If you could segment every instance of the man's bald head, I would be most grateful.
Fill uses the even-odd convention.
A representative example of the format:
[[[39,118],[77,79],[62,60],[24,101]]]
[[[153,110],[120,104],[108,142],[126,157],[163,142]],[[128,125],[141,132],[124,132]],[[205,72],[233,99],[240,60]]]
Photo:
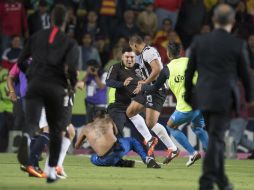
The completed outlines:
[[[229,5],[225,4],[222,4],[218,5],[214,11],[213,20],[215,24],[217,24],[221,26],[225,26],[231,24],[233,24],[235,20],[235,12]]]

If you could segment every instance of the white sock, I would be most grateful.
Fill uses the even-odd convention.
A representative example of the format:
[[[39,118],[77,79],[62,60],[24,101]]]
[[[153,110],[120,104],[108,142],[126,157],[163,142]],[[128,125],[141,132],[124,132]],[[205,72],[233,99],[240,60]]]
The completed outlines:
[[[149,131],[144,119],[141,115],[138,114],[134,116],[130,118],[129,118],[133,123],[136,128],[143,137],[147,143],[152,137],[151,133]]]
[[[62,140],[61,150],[60,152],[57,166],[63,167],[63,164],[66,154],[71,143],[70,139],[66,137],[63,137]]]
[[[49,173],[49,164],[48,166],[49,158],[49,154],[47,154],[46,160],[45,163],[44,172],[47,176]]]
[[[47,174],[48,178],[55,179],[56,179],[56,172],[55,167],[49,167],[49,173]]]
[[[166,147],[172,149],[173,151],[177,150],[177,148],[169,136],[166,130],[163,125],[162,125],[158,123],[152,128],[152,130],[164,144]]]

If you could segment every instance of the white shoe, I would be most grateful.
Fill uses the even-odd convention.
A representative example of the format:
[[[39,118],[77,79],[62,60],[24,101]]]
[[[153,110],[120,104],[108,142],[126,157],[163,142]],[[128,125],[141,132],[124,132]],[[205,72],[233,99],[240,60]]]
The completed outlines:
[[[189,159],[187,163],[186,164],[187,168],[188,167],[192,165],[198,160],[202,157],[201,156],[199,152],[195,151],[193,155],[189,156]]]
[[[68,177],[63,168],[63,167],[56,166],[58,167],[56,167],[56,171],[57,175],[56,173],[57,177],[59,177],[61,179],[66,179]]]

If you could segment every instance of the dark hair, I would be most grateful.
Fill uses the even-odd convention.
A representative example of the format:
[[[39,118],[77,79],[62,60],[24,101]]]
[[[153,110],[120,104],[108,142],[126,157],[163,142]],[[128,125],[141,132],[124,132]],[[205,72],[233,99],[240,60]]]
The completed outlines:
[[[54,24],[55,25],[59,27],[61,27],[65,22],[66,17],[67,13],[67,11],[64,5],[61,4],[57,4],[54,8],[52,12],[52,20]]]
[[[168,51],[174,56],[172,57],[178,57],[180,53],[181,49],[181,45],[179,43],[173,42],[171,43],[169,43],[167,49],[168,47]]]
[[[162,22],[164,25],[166,21],[167,23],[167,21],[170,22],[171,26],[172,24],[172,20],[169,18],[164,18]]]
[[[88,65],[86,66],[92,66],[96,68],[100,68],[100,64],[94,59],[89,59],[91,60],[88,60],[86,64]]]
[[[219,25],[224,26],[228,24],[230,24],[234,22],[235,16],[235,12],[232,7],[226,4],[221,4],[217,6],[214,11],[214,15],[213,17],[214,21],[218,23]]]
[[[105,118],[107,114],[107,111],[104,109],[100,110],[96,110],[93,117],[94,119],[97,118]]]
[[[15,34],[11,36],[11,40],[12,40],[17,37],[20,38],[20,35]]]
[[[132,52],[132,50],[128,45],[127,47],[123,47],[122,52],[123,55],[125,52]]]
[[[134,35],[130,37],[129,42],[131,44],[135,43],[138,44],[142,44],[144,42],[141,36],[137,35]]]

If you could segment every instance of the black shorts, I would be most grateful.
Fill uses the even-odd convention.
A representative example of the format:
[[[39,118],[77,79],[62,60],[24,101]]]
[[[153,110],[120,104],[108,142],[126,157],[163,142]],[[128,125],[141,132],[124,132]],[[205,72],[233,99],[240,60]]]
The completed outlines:
[[[149,108],[155,110],[159,112],[161,112],[162,108],[166,98],[166,91],[164,90],[159,90],[159,91],[153,94],[148,94],[138,95],[132,99],[132,100],[137,102],[143,105],[147,108]]]
[[[71,124],[72,116],[72,106],[70,105],[66,106],[68,107],[64,107],[63,112],[64,110],[64,115],[63,120],[65,128],[66,127]]]

